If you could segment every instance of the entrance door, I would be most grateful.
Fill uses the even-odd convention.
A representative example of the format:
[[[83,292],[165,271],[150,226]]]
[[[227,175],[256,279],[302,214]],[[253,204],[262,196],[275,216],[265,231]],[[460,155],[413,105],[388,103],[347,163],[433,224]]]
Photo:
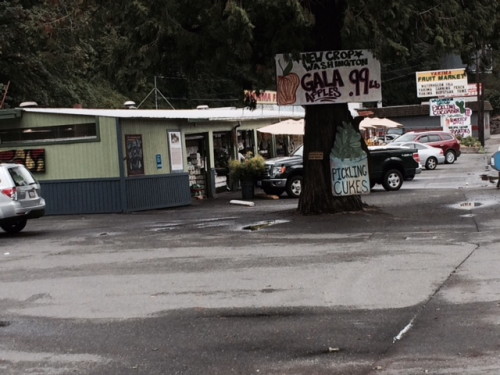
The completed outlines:
[[[189,179],[192,195],[193,197],[200,198],[206,197],[211,193],[209,188],[207,175],[209,170],[209,160],[208,137],[207,133],[202,133],[200,134],[186,135],[185,139],[186,141],[187,163],[189,175]]]
[[[216,192],[227,191],[229,184],[229,163],[231,159],[233,145],[231,131],[225,132],[214,132],[213,135],[214,159],[215,173],[215,186]]]

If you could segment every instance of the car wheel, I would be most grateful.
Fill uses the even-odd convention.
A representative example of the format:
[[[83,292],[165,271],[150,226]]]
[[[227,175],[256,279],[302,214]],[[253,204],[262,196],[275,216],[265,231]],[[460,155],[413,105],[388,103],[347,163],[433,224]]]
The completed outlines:
[[[270,195],[275,195],[280,196],[284,191],[282,189],[264,188],[263,189],[265,193],[265,194]]]
[[[301,176],[295,175],[297,176],[292,176],[288,181],[287,183],[286,190],[288,196],[293,198],[297,198],[300,196],[302,189],[302,176]]]
[[[5,223],[1,225],[0,226],[5,232],[10,233],[17,233],[21,231],[25,227],[27,223],[27,219],[25,218],[19,218],[14,221],[8,222],[10,223]]]
[[[448,150],[445,155],[445,160],[446,164],[452,164],[454,163],[456,159],[455,154],[452,150]]]
[[[432,170],[436,169],[438,163],[436,158],[432,157],[430,157],[426,160],[425,167],[428,170]]]
[[[400,189],[402,185],[403,181],[403,177],[401,172],[400,171],[396,169],[392,169],[392,170],[387,171],[384,176],[382,184],[385,190],[388,191],[395,191]]]

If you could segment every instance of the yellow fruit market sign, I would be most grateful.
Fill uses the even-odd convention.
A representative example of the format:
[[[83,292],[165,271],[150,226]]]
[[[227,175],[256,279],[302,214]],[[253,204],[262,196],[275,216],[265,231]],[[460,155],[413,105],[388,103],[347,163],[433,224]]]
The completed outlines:
[[[303,52],[297,56],[289,54],[276,54],[277,92],[277,104],[282,105],[306,105],[357,102],[382,101],[381,86],[381,71],[379,61],[375,59],[369,50],[337,50],[335,51]]]
[[[447,70],[416,72],[417,97],[451,97],[464,96],[468,94],[468,84],[467,75],[465,69],[451,69]]]

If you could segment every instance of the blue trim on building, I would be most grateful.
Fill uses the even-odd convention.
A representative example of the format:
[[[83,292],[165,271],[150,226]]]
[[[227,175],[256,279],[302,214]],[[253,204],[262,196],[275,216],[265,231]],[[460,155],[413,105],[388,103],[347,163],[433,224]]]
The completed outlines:
[[[112,178],[69,180],[41,181],[42,195],[46,201],[46,215],[115,213],[128,212],[191,205],[191,195],[189,185],[189,175],[185,173],[176,173],[163,175],[132,177],[124,179],[126,184],[122,184],[120,178]],[[121,199],[123,187],[125,187],[125,202]]]

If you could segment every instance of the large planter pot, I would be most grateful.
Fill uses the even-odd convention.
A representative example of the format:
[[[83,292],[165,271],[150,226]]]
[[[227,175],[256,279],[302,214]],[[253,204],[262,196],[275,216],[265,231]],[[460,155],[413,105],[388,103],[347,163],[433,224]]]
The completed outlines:
[[[241,180],[240,182],[241,186],[242,198],[244,200],[252,200],[254,197],[254,192],[255,184],[254,180]]]

